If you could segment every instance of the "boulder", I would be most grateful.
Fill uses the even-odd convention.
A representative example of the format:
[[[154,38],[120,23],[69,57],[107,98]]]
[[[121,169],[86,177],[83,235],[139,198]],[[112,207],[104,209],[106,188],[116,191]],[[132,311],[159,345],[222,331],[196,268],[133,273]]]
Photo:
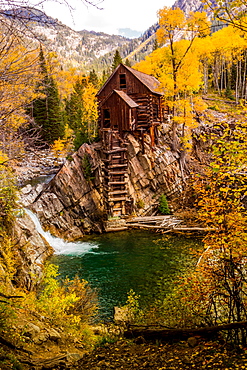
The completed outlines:
[[[128,141],[127,149],[129,157],[132,158],[136,156],[141,150],[141,146],[139,142],[131,135],[128,135],[127,139]]]
[[[53,254],[53,250],[43,237],[39,234],[33,221],[25,212],[21,212],[16,219],[13,228],[13,237],[15,241],[15,250],[17,270],[15,279],[17,284],[30,290],[34,289],[41,279],[44,261]]]
[[[31,339],[35,338],[40,332],[40,327],[30,322],[26,322],[22,329],[23,331],[23,335]]]
[[[46,329],[46,331],[50,340],[55,341],[59,341],[57,340],[61,339],[61,336],[58,331],[53,328],[48,328],[50,329]]]

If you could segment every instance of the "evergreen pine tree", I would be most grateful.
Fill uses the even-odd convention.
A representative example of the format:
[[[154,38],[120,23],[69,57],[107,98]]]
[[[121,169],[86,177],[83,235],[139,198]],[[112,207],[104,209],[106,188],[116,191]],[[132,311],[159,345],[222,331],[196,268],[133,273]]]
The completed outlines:
[[[103,69],[102,75],[102,79],[101,83],[102,85],[106,82],[109,77],[111,73],[111,71],[107,70],[108,71],[104,70]]]
[[[75,136],[74,143],[74,147],[76,151],[84,142],[88,142],[87,123],[84,122],[83,111],[83,102],[82,97],[84,88],[86,87],[87,83],[86,77],[85,76],[81,78],[78,78],[74,85],[73,90],[74,90],[70,97],[70,99],[66,101],[65,112],[66,110],[66,115],[67,119],[66,120],[69,126],[73,129]]]
[[[80,79],[78,78],[75,83],[73,87],[73,93],[71,94],[70,99],[66,101],[66,107],[65,107],[67,118],[67,122],[69,125],[74,131],[76,133],[81,127],[83,116],[83,105],[82,96],[84,87],[86,82],[84,78]]]
[[[155,38],[153,46],[153,51],[157,50],[159,46],[158,47],[158,43],[157,38]]]
[[[131,64],[128,58],[126,58],[125,63],[126,66],[131,67]]]
[[[170,210],[168,204],[166,196],[163,193],[160,197],[159,201],[159,205],[158,209],[161,214],[166,215],[170,214]]]
[[[33,117],[35,121],[42,129],[42,136],[45,141],[49,144],[53,143],[56,139],[63,137],[64,131],[64,127],[62,115],[61,107],[57,85],[52,77],[48,73],[45,60],[44,54],[42,48],[40,48],[40,55],[39,53],[40,64],[41,80],[37,86],[37,92],[43,95],[33,101]]]
[[[89,82],[93,84],[96,88],[98,87],[99,83],[98,77],[94,69],[91,72],[90,70],[89,78]]]
[[[113,61],[112,66],[112,71],[114,71],[121,62],[122,64],[122,59],[120,54],[118,50],[116,50]]]

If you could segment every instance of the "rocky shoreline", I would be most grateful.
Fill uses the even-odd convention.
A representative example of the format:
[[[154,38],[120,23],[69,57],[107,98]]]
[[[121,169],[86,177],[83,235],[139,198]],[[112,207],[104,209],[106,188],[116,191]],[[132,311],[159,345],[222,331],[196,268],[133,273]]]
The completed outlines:
[[[17,181],[17,186],[22,187],[30,183],[35,184],[35,179],[40,178],[45,178],[50,176],[50,178],[56,174],[60,169],[65,162],[65,158],[60,157],[56,157],[54,153],[49,149],[38,150],[34,149],[29,149],[25,154],[23,158],[14,168]]]

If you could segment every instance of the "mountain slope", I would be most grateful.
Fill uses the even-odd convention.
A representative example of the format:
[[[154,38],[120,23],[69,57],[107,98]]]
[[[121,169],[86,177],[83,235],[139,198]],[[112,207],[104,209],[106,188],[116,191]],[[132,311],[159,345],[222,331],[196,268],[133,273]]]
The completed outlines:
[[[64,64],[68,66],[75,66],[87,72],[93,68],[98,72],[111,67],[114,54],[118,48],[123,59],[131,54],[134,62],[140,60],[153,50],[154,37],[149,38],[156,32],[157,25],[152,26],[140,37],[132,39],[117,35],[109,35],[102,32],[97,32],[84,30],[80,31],[75,31],[58,21],[48,16],[42,11],[28,7],[24,7],[6,11],[5,16],[13,21],[14,18],[21,25],[25,24],[38,39],[44,43],[48,50],[56,52],[62,59]]]
[[[195,12],[198,11],[203,11],[204,9],[204,5],[202,1],[200,0],[176,0],[173,6],[173,8],[179,8],[184,11],[184,13],[188,14],[191,11]]]
[[[48,16],[43,11],[28,7],[24,7],[6,11],[5,16],[12,19],[19,19],[20,24],[26,24],[36,36],[39,41],[42,41],[48,50],[56,52],[61,59],[65,68],[71,66],[78,68],[86,73],[93,69],[97,72],[102,72],[103,70],[110,71],[115,51],[118,50],[123,59],[128,58],[132,65],[133,64],[145,58],[145,56],[151,53],[153,49],[155,41],[155,34],[158,27],[158,23],[153,25],[140,37],[131,39],[118,35],[111,35],[100,32],[89,31],[85,30],[79,31],[75,31],[53,18]],[[185,12],[203,10],[203,5],[201,0],[176,0],[173,7],[179,7]]]

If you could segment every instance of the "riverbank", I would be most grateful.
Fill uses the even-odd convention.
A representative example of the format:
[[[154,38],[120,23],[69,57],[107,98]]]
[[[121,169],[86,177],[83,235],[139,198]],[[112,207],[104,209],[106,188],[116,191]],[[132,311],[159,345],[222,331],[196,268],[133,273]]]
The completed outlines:
[[[143,370],[147,369],[154,370],[189,370],[193,369],[198,370],[208,369],[221,370],[227,370],[246,369],[247,363],[247,355],[245,349],[236,351],[233,347],[227,346],[222,341],[209,341],[198,338],[191,338],[187,341],[183,341],[176,343],[149,343],[144,341],[143,338],[137,338],[136,341],[119,340],[114,343],[107,343],[97,348],[91,353],[84,355],[82,359],[78,361],[77,365],[69,368],[72,370],[99,370],[103,369],[128,370],[135,370],[133,369]]]
[[[35,184],[35,179],[55,175],[59,170],[63,164],[65,160],[64,158],[60,158],[56,157],[54,153],[49,149],[45,149],[39,150],[30,148],[25,154],[22,159],[18,163],[18,165],[13,166],[15,173],[16,177],[18,186],[22,187],[30,183]]]
[[[34,332],[38,327],[31,323],[26,331],[33,339],[26,336],[26,341],[33,342],[37,339],[37,343],[29,344],[27,351],[22,347],[11,349],[5,344],[1,344],[1,363],[0,361],[1,370],[19,369],[32,370],[46,370],[50,369],[65,370],[135,370],[144,370],[148,369],[153,370],[202,370],[206,369],[211,370],[229,370],[246,369],[247,363],[247,353],[245,348],[235,348],[227,344],[219,337],[213,340],[209,340],[199,337],[191,337],[185,341],[173,342],[155,341],[157,342],[145,341],[141,336],[133,340],[127,340],[118,336],[112,336],[108,334],[102,336],[96,334],[98,337],[97,345],[93,348],[85,345],[85,341],[78,340],[76,337],[64,338],[60,331],[50,329],[50,339],[46,331],[47,340],[43,343],[38,343],[38,337],[42,337],[41,333]]]
[[[161,233],[189,233],[193,234],[204,233],[215,230],[208,228],[206,228],[199,224],[196,218],[191,225],[186,223],[186,220],[174,214],[175,215],[158,215],[138,217],[139,216],[130,216],[123,218],[116,218],[110,219],[104,223],[104,231],[108,233],[109,232],[114,232],[135,229],[143,229]]]

